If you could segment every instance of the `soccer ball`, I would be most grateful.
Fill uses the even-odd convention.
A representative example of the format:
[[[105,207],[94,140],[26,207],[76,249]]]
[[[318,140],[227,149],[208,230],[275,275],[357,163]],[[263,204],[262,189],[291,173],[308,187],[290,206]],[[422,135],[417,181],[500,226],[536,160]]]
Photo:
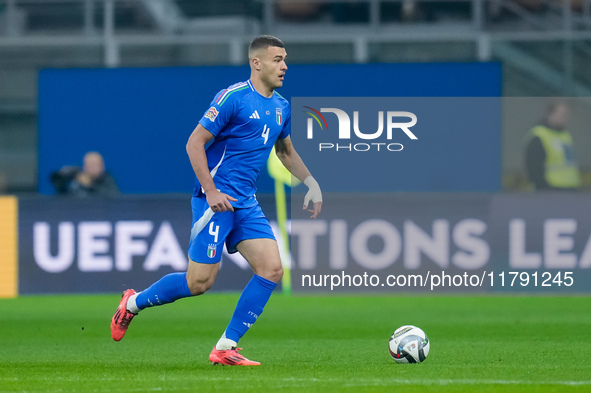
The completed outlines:
[[[430,342],[424,331],[415,326],[409,325],[405,325],[395,330],[395,331],[389,340],[389,350],[391,357],[398,363],[420,363],[425,360],[429,352],[430,346]]]

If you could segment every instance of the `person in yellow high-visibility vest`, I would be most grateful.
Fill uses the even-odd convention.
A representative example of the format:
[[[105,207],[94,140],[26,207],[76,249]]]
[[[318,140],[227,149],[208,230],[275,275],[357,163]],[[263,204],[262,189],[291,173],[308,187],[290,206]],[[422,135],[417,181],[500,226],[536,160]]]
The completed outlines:
[[[526,157],[526,167],[529,180],[536,190],[577,190],[581,184],[581,176],[575,160],[573,148],[573,139],[570,133],[566,128],[570,117],[570,108],[565,102],[554,102],[548,108],[544,121],[530,130],[527,136]]]

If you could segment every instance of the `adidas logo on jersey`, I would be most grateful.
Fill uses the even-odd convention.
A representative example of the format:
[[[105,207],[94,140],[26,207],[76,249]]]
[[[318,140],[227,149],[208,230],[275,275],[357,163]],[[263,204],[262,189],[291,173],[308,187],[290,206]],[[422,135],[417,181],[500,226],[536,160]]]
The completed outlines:
[[[260,117],[256,109],[249,118],[254,119],[260,119]]]

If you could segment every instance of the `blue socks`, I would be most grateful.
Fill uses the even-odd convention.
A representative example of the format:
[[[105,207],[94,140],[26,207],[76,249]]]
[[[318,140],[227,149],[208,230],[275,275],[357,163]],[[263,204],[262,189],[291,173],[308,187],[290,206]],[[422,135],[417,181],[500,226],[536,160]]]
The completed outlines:
[[[244,289],[241,295],[231,320],[227,327],[223,337],[237,343],[240,339],[256,321],[263,310],[277,284],[273,282],[255,274]],[[163,277],[148,288],[138,294],[135,299],[135,303],[140,310],[150,307],[171,303],[181,298],[192,296],[187,283],[186,277],[186,273],[172,273]]]
[[[188,286],[186,277],[187,273],[172,273],[163,277],[148,288],[137,295],[135,301],[137,306],[140,310],[149,307],[171,303],[181,298],[192,296]]]
[[[240,297],[231,320],[224,334],[226,338],[238,342],[240,339],[256,321],[270,297],[272,292],[277,285],[273,282],[255,274],[244,289]]]

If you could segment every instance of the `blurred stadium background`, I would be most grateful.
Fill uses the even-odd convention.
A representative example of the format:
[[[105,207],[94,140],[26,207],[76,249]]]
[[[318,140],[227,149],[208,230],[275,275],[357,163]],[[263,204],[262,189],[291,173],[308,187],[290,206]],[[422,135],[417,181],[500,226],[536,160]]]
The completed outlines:
[[[147,67],[233,65],[244,65],[247,43],[255,34],[268,33],[282,37],[289,46],[289,64],[348,63],[470,62],[497,61],[503,66],[502,93],[506,97],[590,96],[591,76],[588,65],[591,59],[591,8],[589,0],[462,0],[458,1],[428,0],[303,1],[287,0],[229,0],[217,2],[194,0],[129,0],[125,1],[79,0],[1,0],[0,8],[0,192],[37,192],[37,156],[38,71],[43,68],[98,67]],[[510,184],[519,173],[519,161],[508,158],[504,168]],[[503,153],[510,156],[517,146],[509,140]],[[584,169],[590,170],[591,162],[585,162]]]

